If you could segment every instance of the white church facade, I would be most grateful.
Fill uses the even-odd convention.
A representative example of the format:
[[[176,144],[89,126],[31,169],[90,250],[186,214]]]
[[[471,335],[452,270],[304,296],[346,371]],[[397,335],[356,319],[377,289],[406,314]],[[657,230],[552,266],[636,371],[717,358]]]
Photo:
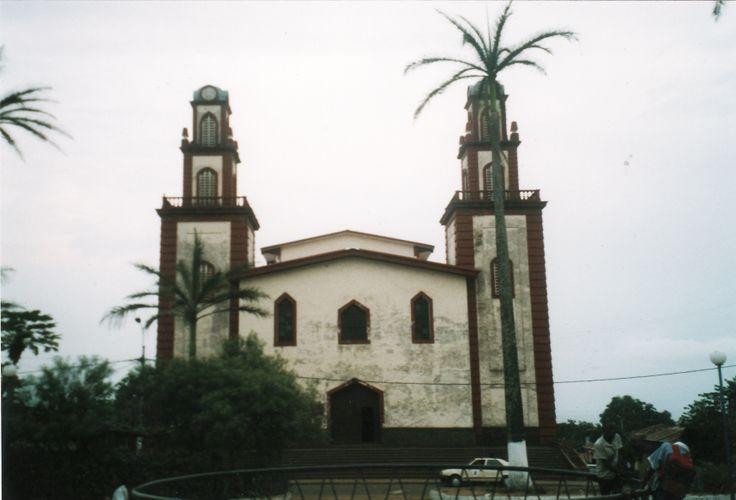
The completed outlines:
[[[183,197],[166,197],[158,212],[161,219],[160,271],[174,278],[176,261],[190,256],[195,231],[204,242],[207,264],[220,269],[248,266],[241,278],[242,286],[254,286],[270,296],[259,304],[272,313],[263,319],[236,310],[199,321],[197,353],[214,354],[224,338],[257,334],[268,353],[280,355],[297,375],[315,387],[325,403],[327,428],[334,443],[381,443],[389,445],[454,445],[491,444],[505,440],[504,378],[501,350],[500,317],[494,277],[495,239],[487,119],[477,85],[468,89],[466,129],[459,142],[461,190],[455,192],[440,219],[446,234],[446,263],[427,260],[435,248],[427,244],[348,230],[260,248],[267,264],[255,266],[255,234],[260,225],[246,198],[237,196],[238,147],[229,125],[230,110],[227,92],[209,84],[194,92],[192,138],[185,131],[181,146],[183,154]],[[555,437],[555,419],[542,221],[543,202],[537,190],[519,190],[517,151],[520,141],[514,122],[507,133],[504,95],[502,108],[507,227],[512,268],[520,376],[528,442],[545,442]],[[186,327],[172,318],[158,323],[157,357],[163,359],[187,355]]]

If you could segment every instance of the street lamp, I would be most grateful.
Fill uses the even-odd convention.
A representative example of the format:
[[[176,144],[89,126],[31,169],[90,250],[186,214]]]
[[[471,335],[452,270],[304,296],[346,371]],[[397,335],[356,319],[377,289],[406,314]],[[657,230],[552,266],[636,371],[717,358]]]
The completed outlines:
[[[735,500],[733,488],[733,470],[731,461],[730,444],[728,429],[728,425],[724,401],[722,375],[722,366],[726,361],[727,357],[725,353],[719,351],[715,351],[710,354],[710,361],[716,366],[718,371],[719,387],[718,397],[720,409],[722,417],[722,422],[724,441],[724,445],[728,475],[728,486],[731,500]]]

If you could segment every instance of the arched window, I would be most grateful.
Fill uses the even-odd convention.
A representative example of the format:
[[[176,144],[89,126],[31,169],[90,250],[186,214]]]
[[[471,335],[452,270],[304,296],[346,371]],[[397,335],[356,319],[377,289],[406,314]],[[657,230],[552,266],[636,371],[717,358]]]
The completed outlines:
[[[492,164],[488,163],[483,169],[483,181],[484,183],[483,190],[490,192],[486,195],[490,198],[490,193],[493,189],[492,168]]]
[[[205,146],[215,146],[217,143],[217,135],[218,129],[216,117],[211,113],[207,112],[200,121],[200,143]]]
[[[196,194],[197,198],[203,198],[209,200],[200,200],[201,203],[213,203],[218,194],[217,191],[217,174],[212,168],[203,168],[197,172],[196,179]]]
[[[209,278],[215,274],[216,270],[214,266],[209,262],[204,260],[200,263],[199,270],[200,282],[205,282]]]
[[[274,345],[279,346],[296,346],[296,301],[284,292],[275,302],[274,307]]]
[[[434,341],[433,334],[433,320],[432,299],[422,292],[419,292],[411,301],[412,337],[412,342],[417,343],[431,343]]]
[[[491,263],[491,278],[492,298],[500,298],[500,289],[499,272],[497,258],[494,258]],[[512,297],[515,297],[515,292],[513,268],[513,264],[511,260],[509,260],[509,265],[510,285],[511,289]]]
[[[479,124],[480,141],[490,141],[491,122],[490,113],[488,108],[484,108],[481,112]]]
[[[356,343],[369,343],[368,337],[368,333],[370,318],[368,309],[357,301],[353,300],[341,308],[338,313],[339,343],[355,344]]]

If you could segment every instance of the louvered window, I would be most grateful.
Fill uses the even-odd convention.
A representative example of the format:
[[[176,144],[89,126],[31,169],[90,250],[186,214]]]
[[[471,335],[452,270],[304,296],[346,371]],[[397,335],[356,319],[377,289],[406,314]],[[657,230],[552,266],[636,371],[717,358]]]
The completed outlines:
[[[275,335],[275,345],[279,346],[296,345],[296,303],[288,294],[284,294],[275,301],[275,319],[274,323],[276,328]]]
[[[201,119],[200,126],[200,143],[205,146],[215,146],[217,143],[217,122],[215,117],[212,113],[208,113]]]
[[[465,191],[469,191],[468,177],[468,173],[466,169],[462,169],[462,190]]]
[[[200,280],[202,283],[204,282],[215,274],[215,266],[210,263],[206,261],[201,261],[199,268]]]
[[[480,125],[480,141],[489,141],[491,136],[490,132],[491,128],[490,126],[491,124],[490,114],[488,110],[484,109],[481,114]]]
[[[492,297],[496,298],[500,298],[500,285],[498,264],[497,259],[494,258],[491,264],[491,279]],[[509,272],[511,293],[512,297],[515,297],[514,285],[513,264],[509,259]]]
[[[198,202],[201,204],[213,204],[217,195],[217,174],[212,168],[204,168],[197,173],[196,180],[196,187]]]
[[[433,329],[432,302],[430,298],[423,293],[419,292],[411,301],[412,327],[412,341],[415,343],[429,343],[433,342]]]
[[[483,175],[484,183],[483,190],[489,192],[487,196],[490,196],[490,191],[494,190],[493,189],[492,170],[492,166],[493,165],[489,164],[484,167],[483,171]]]
[[[356,302],[354,301],[340,309],[338,318],[339,326],[339,339],[340,343],[368,343],[369,310]]]

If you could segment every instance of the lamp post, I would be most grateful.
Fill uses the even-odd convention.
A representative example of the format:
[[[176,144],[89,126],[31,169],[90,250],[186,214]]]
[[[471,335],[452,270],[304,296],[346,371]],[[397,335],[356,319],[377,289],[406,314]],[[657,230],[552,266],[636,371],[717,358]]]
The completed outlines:
[[[727,359],[726,354],[719,351],[715,351],[710,354],[710,361],[716,366],[718,371],[719,387],[718,397],[720,410],[721,411],[725,454],[728,473],[728,486],[731,500],[735,500],[733,485],[733,472],[730,449],[730,443],[727,418],[725,409],[723,389],[722,372],[722,366]]]
[[[143,430],[143,396],[139,389],[138,427],[139,434],[136,438],[136,453],[139,455],[143,447],[143,438],[142,434]],[[145,326],[142,322],[140,317],[136,317],[134,321],[141,326],[141,355],[140,359],[141,369],[141,376],[143,376],[143,370],[145,366]],[[139,387],[140,389],[141,384],[139,381]]]

